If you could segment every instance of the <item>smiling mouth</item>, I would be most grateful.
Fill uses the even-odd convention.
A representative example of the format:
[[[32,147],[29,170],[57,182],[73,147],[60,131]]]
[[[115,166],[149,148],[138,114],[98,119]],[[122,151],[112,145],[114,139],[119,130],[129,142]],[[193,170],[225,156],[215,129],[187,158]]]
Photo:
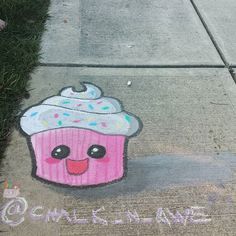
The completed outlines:
[[[79,160],[75,160],[67,159],[66,162],[66,166],[67,170],[70,175],[80,175],[87,171],[88,167],[89,159],[87,158],[88,159],[81,160],[77,161]]]

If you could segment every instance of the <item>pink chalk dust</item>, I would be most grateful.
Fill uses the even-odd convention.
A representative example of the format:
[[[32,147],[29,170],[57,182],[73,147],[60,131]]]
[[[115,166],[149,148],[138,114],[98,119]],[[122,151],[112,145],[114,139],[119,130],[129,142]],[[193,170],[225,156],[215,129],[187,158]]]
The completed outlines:
[[[122,178],[124,174],[124,156],[125,136],[107,135],[102,134],[89,130],[77,128],[59,128],[61,129],[50,130],[35,134],[31,136],[31,141],[34,151],[36,162],[36,176],[51,182],[63,184],[71,186],[89,186],[108,183],[115,180]],[[104,157],[97,159],[91,157],[87,154],[88,150],[93,145],[100,145],[106,148],[106,153]],[[66,146],[70,149],[68,156],[62,159],[53,158],[52,152],[56,147],[60,147],[62,145]]]

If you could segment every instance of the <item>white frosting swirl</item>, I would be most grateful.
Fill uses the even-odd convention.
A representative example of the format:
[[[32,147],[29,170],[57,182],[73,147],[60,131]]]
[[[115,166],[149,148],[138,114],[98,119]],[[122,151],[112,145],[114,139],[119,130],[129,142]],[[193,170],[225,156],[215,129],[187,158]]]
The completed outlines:
[[[92,130],[103,134],[131,136],[137,132],[140,126],[138,119],[134,116],[124,111],[123,110],[119,101],[113,98],[107,97],[102,97],[102,91],[93,84],[85,83],[84,85],[86,90],[81,92],[74,91],[72,87],[66,88],[61,91],[60,96],[49,97],[40,104],[30,108],[22,115],[20,122],[22,130],[29,135],[30,135],[48,130],[69,127],[74,127]]]
[[[71,98],[84,99],[96,99],[100,97],[101,97],[102,93],[100,89],[96,86],[92,84],[86,84],[85,89],[87,90],[80,92],[78,92],[74,91],[72,87],[69,87],[62,90],[61,95],[62,96]]]

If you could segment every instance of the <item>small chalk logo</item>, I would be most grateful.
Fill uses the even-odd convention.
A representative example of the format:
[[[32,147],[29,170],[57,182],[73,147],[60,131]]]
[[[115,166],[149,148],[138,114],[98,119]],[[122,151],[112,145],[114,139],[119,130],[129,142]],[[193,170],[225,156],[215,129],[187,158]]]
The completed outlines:
[[[17,198],[15,197],[19,196],[20,192],[20,190],[19,186],[15,183],[14,183],[10,180],[5,180],[4,183],[3,199],[4,198],[9,198],[7,199],[13,198]]]

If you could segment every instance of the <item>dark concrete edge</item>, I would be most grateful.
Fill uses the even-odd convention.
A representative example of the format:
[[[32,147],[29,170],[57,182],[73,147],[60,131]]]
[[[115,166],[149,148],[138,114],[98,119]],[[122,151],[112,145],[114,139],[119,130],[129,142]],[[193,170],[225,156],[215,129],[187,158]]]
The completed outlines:
[[[229,74],[230,72],[232,79],[233,77],[233,79],[236,84],[236,65],[235,67],[231,66],[229,69]]]
[[[211,30],[206,21],[204,17],[204,14],[202,14],[194,0],[190,0],[190,2],[199,18],[209,37],[211,41],[219,55],[225,66],[225,68],[227,68],[231,76],[235,83],[236,83],[236,75],[233,70],[232,67],[235,67],[233,66],[228,62],[227,58],[224,53],[219,44],[218,43],[217,37],[215,37],[213,32]]]
[[[220,57],[223,62],[228,69],[229,65],[229,64],[223,52],[218,44],[217,40],[214,35],[211,31],[210,28],[207,23],[197,5],[194,0],[190,0],[190,2],[199,18],[209,37],[214,46]]]
[[[154,65],[146,64],[148,65],[142,64],[144,65],[139,64],[135,65],[115,64],[90,64],[70,63],[39,63],[38,66],[45,67],[79,67],[98,68],[227,68],[227,66],[219,64],[188,64],[190,65],[184,64],[152,64]]]

